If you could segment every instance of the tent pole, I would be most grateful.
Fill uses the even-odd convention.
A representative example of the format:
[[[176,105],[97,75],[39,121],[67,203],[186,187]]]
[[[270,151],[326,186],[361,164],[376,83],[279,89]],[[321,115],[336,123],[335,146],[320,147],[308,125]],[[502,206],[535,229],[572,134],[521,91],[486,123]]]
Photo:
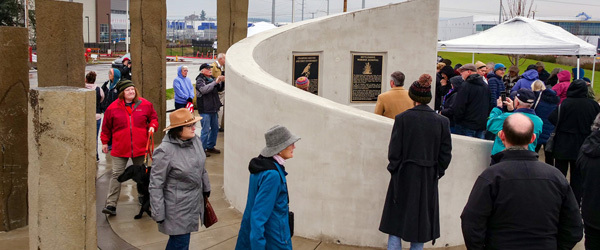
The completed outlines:
[[[576,79],[580,79],[580,57],[581,56],[577,55],[577,72]]]
[[[592,74],[591,85],[593,88],[594,81],[595,71],[596,59],[596,55],[594,55],[592,70]]]
[[[474,65],[475,61],[474,63],[475,54],[473,51],[472,56],[472,62]]]

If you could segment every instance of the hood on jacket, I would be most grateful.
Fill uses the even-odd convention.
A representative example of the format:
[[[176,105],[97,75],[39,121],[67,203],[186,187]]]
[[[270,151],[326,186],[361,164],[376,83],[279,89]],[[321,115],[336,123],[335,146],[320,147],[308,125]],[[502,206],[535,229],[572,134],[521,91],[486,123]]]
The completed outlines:
[[[531,69],[526,71],[525,71],[522,76],[524,78],[531,81],[539,79],[539,75],[536,69]]]
[[[442,73],[446,75],[448,78],[449,79],[455,76],[455,72],[453,68],[450,66],[446,65],[441,69],[439,73],[442,74]]]
[[[261,155],[259,155],[259,156],[252,159],[249,164],[249,171],[252,175],[253,174],[261,172],[268,170],[277,170],[277,168],[275,164],[276,161],[271,157],[265,157]],[[283,171],[285,171],[284,167],[282,166],[281,166]]]
[[[557,74],[558,80],[560,82],[569,82],[571,79],[571,73],[565,69]]]
[[[567,97],[576,98],[587,98],[588,92],[587,83],[584,81],[580,79],[573,81],[570,85],[567,91]]]
[[[115,88],[113,87],[116,87],[116,83],[120,82],[121,74],[120,70],[113,68],[109,69],[113,72],[113,81],[111,82],[110,83],[109,89],[111,90]]]
[[[584,142],[581,148],[581,152],[587,156],[595,158],[600,157],[600,131],[593,131],[590,135]]]
[[[555,91],[549,88],[547,88],[541,92],[541,101],[543,101],[550,104],[558,104],[560,101],[560,97],[558,96],[557,95]]]
[[[464,82],[464,81],[460,75],[458,75],[449,79],[449,80],[451,84],[455,90],[456,91],[458,91]]]
[[[584,77],[585,73],[584,69],[580,68],[579,69],[579,78],[577,78],[577,68],[572,68],[573,76],[574,81],[576,79],[582,79]]]
[[[177,145],[181,147],[187,147],[192,146],[194,138],[187,140],[185,140],[185,141],[178,138],[172,138],[167,132],[163,138],[162,142],[166,142]]]
[[[177,74],[178,78],[187,78],[182,75],[182,71],[183,65],[182,65],[178,67],[177,70]]]

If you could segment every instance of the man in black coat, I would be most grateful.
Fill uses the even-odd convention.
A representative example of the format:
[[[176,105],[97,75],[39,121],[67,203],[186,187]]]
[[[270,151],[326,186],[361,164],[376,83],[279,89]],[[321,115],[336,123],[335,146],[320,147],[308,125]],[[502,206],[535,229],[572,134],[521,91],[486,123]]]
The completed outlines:
[[[493,156],[498,163],[485,170],[478,178],[471,192],[470,196],[461,216],[463,236],[468,249],[571,249],[583,238],[583,227],[578,205],[567,181],[559,171],[549,165],[539,161],[537,153],[527,150],[527,145],[535,140],[535,136],[533,132],[533,124],[529,118],[522,114],[516,113],[506,118],[502,130],[498,134],[507,149]]]
[[[462,85],[461,89],[457,94],[454,106],[454,110],[455,130],[457,134],[483,139],[485,135],[487,118],[491,109],[490,106],[490,91],[488,86],[481,75],[477,74],[477,70],[473,64],[464,64],[459,70],[461,75],[465,81]]]
[[[597,115],[592,126],[592,133],[585,140],[581,148],[577,161],[577,167],[581,170],[582,178],[582,202],[581,207],[585,233],[585,245],[586,249],[600,249],[600,181],[598,181],[600,178],[600,115]]]
[[[414,101],[416,106],[396,116],[390,141],[388,155],[389,163],[386,169],[392,174],[388,189],[379,230],[384,233],[389,234],[388,249],[401,249],[401,243],[400,239],[411,242],[411,249],[423,249],[423,243],[440,238],[438,190],[438,179],[443,176],[451,160],[451,138],[449,130],[449,120],[445,117],[437,114],[427,105],[432,99],[430,88],[432,80],[431,75],[423,74],[409,89],[409,96]]]

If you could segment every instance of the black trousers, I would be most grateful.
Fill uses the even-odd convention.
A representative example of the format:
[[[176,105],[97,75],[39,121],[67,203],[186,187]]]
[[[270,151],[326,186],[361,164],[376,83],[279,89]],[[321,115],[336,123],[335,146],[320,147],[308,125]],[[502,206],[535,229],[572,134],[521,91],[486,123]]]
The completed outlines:
[[[585,237],[585,241],[584,246],[585,244],[585,249],[590,250],[596,249],[600,249],[600,230],[592,228],[586,225],[584,227]]]
[[[535,152],[538,153],[542,146],[544,147],[545,161],[546,164],[553,165],[554,167],[554,157],[552,152],[545,151],[546,147],[545,144],[538,144],[535,149]]]
[[[581,202],[582,190],[582,179],[580,169],[576,165],[576,160],[555,159],[555,167],[559,169],[562,173],[562,174],[566,176],[570,164],[570,184],[578,204],[582,203]]]

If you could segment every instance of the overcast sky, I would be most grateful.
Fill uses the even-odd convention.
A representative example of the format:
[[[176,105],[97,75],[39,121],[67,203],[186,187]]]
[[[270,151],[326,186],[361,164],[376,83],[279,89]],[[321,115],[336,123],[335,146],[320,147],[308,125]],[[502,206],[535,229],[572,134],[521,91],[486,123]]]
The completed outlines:
[[[584,12],[596,19],[600,19],[600,1],[596,0],[534,0],[533,8],[536,12],[536,16],[575,16],[579,13]],[[440,18],[445,18],[469,16],[474,15],[498,15],[499,12],[500,0],[440,0]],[[217,0],[167,0],[167,18],[172,19],[182,18],[185,16],[196,13],[200,14],[201,10],[205,10],[208,17],[216,17],[216,4]],[[304,0],[304,19],[310,19],[314,12],[314,17],[318,17],[326,15],[328,2],[329,2],[329,13],[333,14],[342,12],[343,6],[343,0]],[[249,0],[249,17],[263,18],[271,20],[272,0]],[[292,12],[292,0],[275,0],[276,8],[276,22],[285,22],[291,20]],[[365,0],[366,8],[369,8],[393,3],[404,2],[404,0]],[[348,11],[357,10],[362,8],[362,0],[348,0]],[[295,21],[301,20],[302,0],[294,0],[295,4]],[[505,5],[508,0],[504,0]],[[528,0],[529,3],[533,0]]]

